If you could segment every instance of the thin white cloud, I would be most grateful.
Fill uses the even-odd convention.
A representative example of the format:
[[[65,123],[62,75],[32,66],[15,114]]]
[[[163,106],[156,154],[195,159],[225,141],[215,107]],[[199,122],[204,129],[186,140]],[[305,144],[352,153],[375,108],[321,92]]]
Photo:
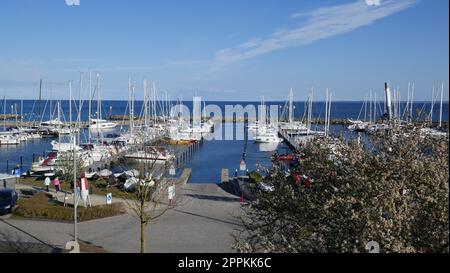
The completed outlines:
[[[280,49],[305,45],[333,36],[349,32],[364,26],[370,25],[376,21],[411,7],[418,2],[415,0],[389,0],[383,1],[378,5],[368,5],[365,0],[357,0],[359,1],[341,5],[324,7],[305,13],[294,13],[290,18],[306,17],[305,23],[297,27],[289,29],[280,29],[275,31],[268,37],[264,39],[258,39],[254,38],[235,47],[222,49],[216,53],[212,66],[213,70],[229,63],[250,59]]]

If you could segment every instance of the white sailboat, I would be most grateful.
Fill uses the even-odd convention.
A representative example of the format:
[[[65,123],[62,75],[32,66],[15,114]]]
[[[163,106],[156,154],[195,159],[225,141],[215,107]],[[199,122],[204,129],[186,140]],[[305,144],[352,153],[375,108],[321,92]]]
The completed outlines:
[[[278,131],[275,127],[268,123],[267,124],[266,108],[264,102],[264,97],[262,97],[261,102],[260,114],[259,121],[260,121],[260,125],[254,134],[254,142],[257,143],[273,143],[277,144],[283,141],[282,140],[282,139],[278,137]]]
[[[102,117],[102,102],[100,93],[99,82],[99,74],[97,74],[97,112],[96,114],[97,118],[95,119],[91,119],[93,118],[89,117],[89,126],[90,130],[98,131],[115,129],[118,125],[116,123],[105,120]]]
[[[307,127],[303,122],[294,120],[294,98],[293,89],[291,88],[288,98],[288,106],[287,104],[288,112],[288,117],[287,121],[281,122],[279,124],[279,129],[289,135],[305,135],[309,133],[309,131]]]
[[[153,161],[157,163],[164,163],[172,160],[176,157],[166,149],[163,147],[146,147],[143,151],[139,151],[130,153],[125,156],[127,158],[137,160],[149,161]]]

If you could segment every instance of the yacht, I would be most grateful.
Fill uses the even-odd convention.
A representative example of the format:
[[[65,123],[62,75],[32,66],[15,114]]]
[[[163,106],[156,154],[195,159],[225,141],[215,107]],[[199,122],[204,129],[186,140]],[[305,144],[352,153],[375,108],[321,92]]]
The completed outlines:
[[[115,123],[100,119],[91,119],[90,122],[90,129],[97,130],[109,129],[113,129],[117,127],[117,124]]]
[[[164,148],[162,147],[146,147],[143,151],[139,151],[127,154],[125,157],[130,159],[141,160],[149,160],[157,162],[164,163],[171,160],[175,158],[173,154],[172,154]]]
[[[51,143],[53,152],[54,151],[59,152],[73,151],[74,147],[77,152],[78,151],[82,150],[82,148],[76,145],[74,146],[74,144],[70,142],[68,143],[61,143],[56,141],[52,141]]]
[[[21,143],[21,140],[17,137],[13,135],[9,134],[0,134],[0,145],[17,145]]]
[[[259,129],[254,137],[254,141],[257,143],[278,143],[282,142],[282,139],[278,137],[278,133],[277,130],[269,126],[266,126]]]

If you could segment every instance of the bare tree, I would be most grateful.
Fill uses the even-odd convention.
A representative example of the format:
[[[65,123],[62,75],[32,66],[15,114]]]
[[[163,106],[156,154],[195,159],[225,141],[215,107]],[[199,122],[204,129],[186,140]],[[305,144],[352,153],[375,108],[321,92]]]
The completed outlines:
[[[168,198],[168,193],[169,189],[175,189],[177,183],[174,179],[167,178],[163,176],[168,167],[168,164],[163,165],[159,164],[154,160],[146,160],[139,163],[140,168],[138,177],[135,185],[135,189],[130,200],[127,200],[128,205],[132,212],[138,217],[140,224],[140,252],[145,254],[146,250],[147,235],[146,235],[148,224],[162,216],[169,210],[174,208],[178,202],[174,202],[169,205]]]

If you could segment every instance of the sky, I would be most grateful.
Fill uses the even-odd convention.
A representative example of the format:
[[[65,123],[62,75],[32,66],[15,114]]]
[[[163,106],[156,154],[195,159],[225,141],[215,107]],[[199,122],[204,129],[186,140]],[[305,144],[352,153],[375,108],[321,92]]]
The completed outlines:
[[[73,87],[78,93],[81,71],[83,75],[85,93],[89,71],[100,74],[100,90],[104,100],[120,100],[128,98],[128,79],[132,78],[139,99],[143,93],[143,80],[154,81],[160,95],[167,93],[170,99],[190,100],[195,94],[207,100],[240,100],[258,101],[262,95],[266,101],[287,99],[289,88],[293,88],[295,100],[305,100],[313,87],[316,100],[324,100],[326,87],[332,92],[334,100],[363,100],[371,88],[381,98],[385,81],[389,82],[393,88],[398,88],[405,100],[409,82],[414,82],[416,100],[431,100],[433,81],[437,86],[444,82],[446,96],[448,100],[449,65],[449,0],[245,0],[240,1],[220,0],[160,0],[80,0],[79,5],[68,5],[72,0],[2,0],[0,6],[0,94],[10,99],[33,99],[38,97],[39,80],[43,79],[43,95],[66,100],[69,95],[69,81],[73,81]]]

